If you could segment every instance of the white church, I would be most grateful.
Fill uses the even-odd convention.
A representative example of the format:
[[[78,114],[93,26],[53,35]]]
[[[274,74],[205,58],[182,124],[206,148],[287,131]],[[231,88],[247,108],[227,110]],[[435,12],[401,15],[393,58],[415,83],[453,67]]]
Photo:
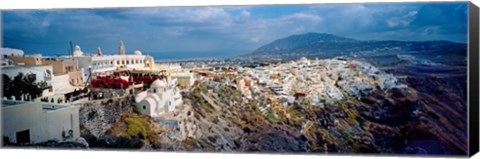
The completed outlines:
[[[148,67],[152,67],[155,63],[153,57],[148,55],[143,55],[141,51],[136,50],[131,54],[127,54],[125,50],[125,44],[121,40],[118,49],[118,54],[104,55],[99,47],[96,54],[85,54],[81,51],[80,46],[76,45],[73,54],[73,59],[78,60],[78,67],[84,70],[84,80],[88,79],[89,73],[89,69],[91,69],[91,72],[95,74],[102,74],[114,71],[120,69],[135,69]]]
[[[153,117],[157,117],[169,112],[172,112],[175,108],[183,102],[181,96],[180,91],[177,87],[177,80],[169,77],[165,77],[164,79],[158,79],[154,81],[151,85],[149,89],[136,95],[135,100],[138,105],[140,113],[146,115]]]

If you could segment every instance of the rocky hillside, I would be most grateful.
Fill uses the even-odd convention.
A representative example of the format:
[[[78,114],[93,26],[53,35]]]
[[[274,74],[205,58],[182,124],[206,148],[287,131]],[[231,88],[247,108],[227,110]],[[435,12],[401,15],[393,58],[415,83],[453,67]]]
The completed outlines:
[[[122,140],[112,136],[111,132],[109,132],[115,122],[120,119],[121,115],[128,114],[133,114],[133,107],[131,101],[130,96],[126,96],[126,97],[114,99],[105,100],[86,104],[82,106],[79,113],[81,137],[85,138],[89,144],[90,148],[107,147],[122,147],[121,144],[116,144],[116,140]]]
[[[412,69],[408,69],[396,68],[388,71],[406,77],[401,79],[402,82],[407,84],[418,92],[419,105],[422,105],[421,109],[425,114],[425,118],[421,118],[425,126],[428,126],[431,132],[446,144],[448,148],[453,150],[461,154],[467,153],[466,151],[468,146],[467,133],[467,102],[466,89],[467,83],[466,68],[450,67],[443,68],[434,67],[429,70],[433,69],[441,73],[433,73],[427,74],[428,71],[412,71]],[[422,139],[425,145],[429,145],[427,141],[431,139]],[[421,75],[415,75],[422,72],[424,73]],[[446,150],[437,150],[441,152]]]
[[[462,143],[462,139],[451,139],[438,125],[437,119],[443,121],[442,117],[438,116],[425,100],[420,99],[417,91],[410,88],[394,89],[386,92],[377,91],[360,100],[347,96],[347,100],[329,104],[322,107],[308,105],[300,99],[294,104],[290,105],[283,111],[276,109],[266,96],[261,94],[254,94],[255,100],[247,99],[235,88],[222,83],[212,82],[207,86],[201,84],[192,91],[183,94],[185,104],[173,114],[178,121],[178,130],[173,130],[158,124],[159,120],[135,113],[131,104],[128,99],[105,102],[102,105],[83,107],[81,111],[82,135],[92,148],[126,148],[159,151],[238,152],[271,152],[280,153],[284,152],[297,153],[305,152],[322,153],[373,153],[406,154],[463,154],[466,144]],[[265,112],[260,110],[270,104]],[[170,133],[174,135],[164,135]]]
[[[180,125],[196,124],[196,128],[191,130],[192,135],[182,142],[164,142],[159,146],[166,150],[248,152],[311,152],[350,153],[354,152],[369,153],[419,154],[430,153],[444,154],[455,153],[463,153],[460,148],[451,150],[450,147],[456,143],[445,144],[447,139],[435,137],[444,133],[438,130],[436,125],[432,124],[431,115],[426,112],[418,110],[426,109],[419,99],[416,91],[412,89],[396,89],[386,92],[375,92],[371,96],[358,100],[349,96],[348,100],[328,105],[323,108],[306,105],[301,102],[289,106],[285,113],[273,109],[263,114],[259,109],[268,99],[261,95],[257,95],[260,100],[253,101],[247,100],[235,89],[223,84],[217,83],[211,88],[200,86],[185,96],[187,103],[192,104],[191,113],[192,117],[182,121]],[[437,144],[437,147],[428,147],[432,143]]]
[[[214,88],[208,89],[202,85],[198,87],[193,91],[186,95],[186,101],[192,105],[192,118],[185,121],[187,123],[195,123],[196,127],[195,131],[185,142],[189,147],[185,150],[196,151],[216,151],[239,152],[304,152],[307,150],[306,137],[300,134],[297,128],[286,124],[280,119],[286,117],[267,117],[260,112],[258,104],[252,101],[244,100],[240,92],[231,87],[224,84],[216,83]]]

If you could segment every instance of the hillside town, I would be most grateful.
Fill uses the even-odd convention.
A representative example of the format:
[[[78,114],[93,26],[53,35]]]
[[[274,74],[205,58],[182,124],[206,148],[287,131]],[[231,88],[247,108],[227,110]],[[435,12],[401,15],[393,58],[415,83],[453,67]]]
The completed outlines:
[[[194,110],[199,109],[195,106],[204,102],[192,100],[192,96],[205,98],[208,104],[218,108],[218,101],[227,100],[228,95],[220,93],[222,87],[233,89],[240,93],[243,101],[256,101],[258,108],[254,108],[268,118],[291,118],[289,109],[294,105],[311,106],[321,109],[352,98],[360,99],[376,90],[389,90],[395,88],[408,88],[392,75],[388,74],[365,62],[338,57],[333,59],[308,59],[304,57],[297,60],[265,64],[260,66],[242,65],[228,65],[216,62],[156,63],[153,57],[136,50],[132,53],[126,53],[124,43],[120,42],[117,54],[103,54],[100,46],[95,53],[84,53],[77,44],[70,56],[45,57],[40,55],[27,55],[22,50],[6,48],[1,48],[2,60],[3,95],[2,104],[2,117],[4,122],[2,130],[4,144],[19,145],[33,145],[46,142],[67,143],[89,147],[89,142],[83,132],[102,134],[107,130],[100,130],[105,123],[89,124],[95,120],[95,112],[114,102],[113,107],[125,107],[131,111],[123,112],[115,109],[107,110],[114,114],[110,123],[114,123],[128,116],[140,116],[147,119],[155,129],[169,129],[155,136],[167,136],[171,139],[182,141],[202,136],[199,124],[192,120]],[[308,121],[303,123],[302,132],[306,131],[312,123]],[[335,126],[340,122],[330,119],[323,121]],[[247,107],[239,103],[229,103],[235,107]],[[103,128],[115,130],[115,125]],[[209,91],[197,93],[200,88]]]
[[[308,59],[304,57],[296,61],[274,64],[252,68],[248,67],[235,66],[202,68],[202,66],[195,67],[192,70],[196,75],[197,82],[201,82],[208,87],[214,83],[221,83],[226,84],[240,91],[246,99],[255,100],[259,100],[259,96],[267,96],[282,109],[300,100],[305,101],[310,105],[322,107],[327,103],[335,103],[339,101],[346,100],[346,95],[360,99],[363,95],[367,95],[374,90],[386,90],[394,88],[406,88],[406,85],[400,83],[393,75],[385,73],[371,65],[364,62],[340,58],[330,59]],[[259,109],[262,111],[272,108],[272,104],[266,104]]]

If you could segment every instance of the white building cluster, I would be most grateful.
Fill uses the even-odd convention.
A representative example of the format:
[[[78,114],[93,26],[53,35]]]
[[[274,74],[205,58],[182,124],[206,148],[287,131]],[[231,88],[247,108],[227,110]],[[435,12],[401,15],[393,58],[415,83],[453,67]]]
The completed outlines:
[[[376,89],[382,89],[403,88],[407,86],[399,83],[395,76],[383,72],[367,63],[363,62],[339,58],[335,59],[310,60],[306,58],[302,58],[299,60],[285,63],[275,64],[263,67],[249,68],[244,68],[239,78],[244,78],[253,79],[254,83],[258,83],[258,88],[251,87],[248,89],[242,88],[241,91],[246,97],[251,97],[254,93],[270,94],[285,106],[300,99],[305,99],[312,105],[317,106],[321,106],[325,104],[346,99],[347,95],[356,98],[362,98],[362,96],[367,95]]]
[[[136,50],[131,54],[126,54],[124,42],[121,41],[118,48],[118,54],[112,55],[105,55],[101,53],[101,49],[99,48],[96,54],[85,55],[81,50],[79,46],[76,46],[73,58],[79,61],[79,67],[87,70],[85,76],[90,76],[90,72],[94,75],[111,75],[113,72],[121,70],[134,70],[146,72],[153,74],[163,72],[164,78],[155,80],[148,89],[139,93],[135,93],[135,101],[140,112],[141,113],[153,117],[158,117],[166,113],[172,112],[178,105],[182,104],[182,99],[179,88],[176,86],[181,86],[183,88],[189,87],[193,84],[192,74],[181,73],[181,67],[176,65],[172,65],[168,67],[164,67],[155,64],[153,56],[143,55],[141,51]],[[131,78],[127,75],[121,77],[127,79]],[[129,90],[134,88],[124,88]]]
[[[186,89],[192,86],[194,81],[192,73],[183,71],[180,66],[170,66],[173,71],[156,65],[153,56],[143,55],[141,51],[136,50],[131,54],[127,54],[124,43],[120,42],[118,53],[111,55],[103,54],[100,48],[93,54],[84,53],[77,44],[71,55],[58,57],[25,56],[23,51],[15,49],[4,48],[0,49],[2,60],[2,74],[12,79],[20,73],[35,76],[36,82],[45,81],[49,87],[40,97],[33,99],[27,96],[23,96],[19,99],[14,97],[3,97],[2,116],[3,123],[2,132],[12,143],[36,143],[54,139],[61,141],[79,137],[79,112],[78,107],[72,105],[66,98],[75,99],[81,98],[88,102],[92,102],[86,99],[94,100],[103,98],[105,91],[113,95],[107,98],[116,98],[118,94],[135,96],[135,101],[141,114],[153,117],[158,117],[174,110],[183,103],[179,87]],[[118,80],[118,76],[122,81],[121,86],[128,84],[129,88],[105,87],[105,81]],[[102,83],[93,88],[93,81]],[[96,93],[100,93],[95,99],[91,98]],[[86,96],[85,90],[89,90],[90,96]],[[132,81],[135,77],[142,81]],[[153,83],[145,83],[144,81],[150,82],[154,79]],[[149,86],[146,90],[143,89]]]

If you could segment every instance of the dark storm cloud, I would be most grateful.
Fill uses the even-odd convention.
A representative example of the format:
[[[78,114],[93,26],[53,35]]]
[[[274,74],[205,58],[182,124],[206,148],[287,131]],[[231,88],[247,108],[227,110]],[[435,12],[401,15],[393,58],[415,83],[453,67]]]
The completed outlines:
[[[229,54],[236,54],[247,53],[273,40],[295,34],[310,32],[318,32],[335,34],[352,38],[370,40],[448,40],[458,42],[466,42],[467,22],[467,13],[468,5],[464,1],[455,3],[377,3],[355,4],[334,4],[312,5],[212,7],[137,8],[62,10],[3,11],[3,32],[5,37],[4,42],[5,47],[11,47],[23,49],[28,53],[45,53],[50,54],[65,53],[68,48],[68,40],[81,45],[83,50],[87,52],[94,52],[99,45],[106,52],[115,53],[120,39],[126,42],[128,52],[138,49],[148,52],[217,52]]]

